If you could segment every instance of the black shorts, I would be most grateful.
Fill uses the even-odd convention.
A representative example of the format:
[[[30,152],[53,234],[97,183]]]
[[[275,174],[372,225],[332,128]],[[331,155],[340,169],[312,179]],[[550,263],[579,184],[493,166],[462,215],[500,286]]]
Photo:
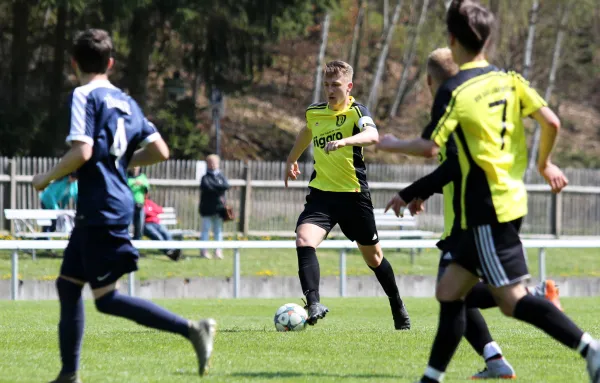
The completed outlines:
[[[510,222],[475,226],[464,231],[457,249],[453,254],[453,261],[460,265],[474,274],[479,276],[487,283],[495,287],[508,286],[530,278],[524,249],[519,236],[522,219],[518,219]]]
[[[312,188],[307,196],[304,210],[300,215],[297,222],[296,228],[302,224],[313,224],[322,228],[329,233],[336,224],[339,224],[340,228],[344,234],[349,240],[354,241],[364,246],[374,245],[378,243],[379,239],[376,227],[370,193],[368,192],[327,192]]]
[[[82,227],[76,226],[72,232],[67,246],[65,250],[60,272],[62,275],[90,283],[92,290],[112,284],[123,275],[137,270],[137,262],[139,258],[139,254],[137,250],[132,244],[127,226],[97,227]]]

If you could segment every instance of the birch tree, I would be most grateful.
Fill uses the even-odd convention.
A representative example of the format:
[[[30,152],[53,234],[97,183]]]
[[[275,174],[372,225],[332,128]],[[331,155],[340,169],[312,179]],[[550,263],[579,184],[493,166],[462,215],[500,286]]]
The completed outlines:
[[[536,27],[537,23],[537,19],[539,8],[539,0],[534,0],[530,11],[529,20],[529,24],[527,38],[526,42],[524,59],[523,70],[522,74],[525,79],[529,79],[529,75],[532,65],[532,60]]]
[[[389,45],[392,39],[401,11],[403,0],[399,0],[395,8],[391,23],[387,31],[385,40],[377,62],[376,70],[369,94],[367,105],[368,110],[374,110],[376,106],[378,93],[379,84],[383,75],[384,68],[389,49]]]
[[[356,21],[353,32],[353,38],[350,52],[348,61],[350,65],[354,68],[354,72],[357,72],[360,55],[360,42],[362,38],[364,22],[366,11],[368,4],[367,0],[358,0],[358,12]]]
[[[555,85],[556,75],[559,65],[562,46],[566,30],[570,12],[570,5],[572,4],[566,3],[562,10],[562,14],[555,44],[549,77],[548,85],[545,92],[544,99],[549,102]],[[532,144],[526,177],[526,182],[529,182],[533,168],[536,165],[541,131],[539,124],[536,124],[534,132],[534,136]]]
[[[330,12],[327,12],[324,19],[322,26],[322,31],[321,42],[317,62],[315,74],[315,79],[313,93],[313,97],[312,102],[316,103],[320,100],[322,80],[323,66],[324,60],[327,44],[330,21]],[[309,145],[308,155],[311,160],[313,156],[313,146]]]
[[[389,117],[394,117],[397,113],[398,108],[405,94],[408,83],[409,72],[415,57],[420,33],[422,27],[426,18],[428,8],[429,4],[429,0],[423,0],[419,18],[416,25],[410,44],[408,51],[404,58],[403,68],[396,95],[389,113]]]

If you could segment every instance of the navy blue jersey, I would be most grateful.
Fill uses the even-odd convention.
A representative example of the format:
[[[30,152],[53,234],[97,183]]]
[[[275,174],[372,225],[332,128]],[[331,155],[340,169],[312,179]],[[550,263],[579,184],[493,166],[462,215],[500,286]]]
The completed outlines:
[[[138,148],[156,140],[160,137],[154,125],[145,118],[137,103],[122,91],[114,86],[107,80],[97,80],[73,90],[70,106],[71,116],[71,127],[66,142],[81,141],[93,146],[93,156],[78,171],[79,193],[77,207],[77,225],[91,226],[129,225],[132,220],[134,205],[132,193],[127,182],[127,168],[133,154]]]

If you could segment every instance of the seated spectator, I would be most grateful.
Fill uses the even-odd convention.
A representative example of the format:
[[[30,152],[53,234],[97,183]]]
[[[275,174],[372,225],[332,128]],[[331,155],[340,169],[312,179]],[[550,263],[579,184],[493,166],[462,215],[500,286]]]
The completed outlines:
[[[223,224],[223,215],[226,209],[225,192],[230,188],[227,178],[219,171],[219,164],[220,160],[217,155],[212,154],[207,157],[207,173],[202,177],[200,186],[201,194],[199,209],[200,214],[202,218],[202,227],[201,240],[208,241],[211,228],[213,232],[215,241],[223,241],[223,236],[222,232]],[[200,256],[203,258],[212,258],[206,249],[202,249]],[[223,258],[222,249],[216,249],[215,256],[219,259]]]
[[[169,241],[173,239],[165,226],[161,225],[158,215],[163,212],[163,208],[151,200],[146,194],[145,198],[144,209],[145,221],[143,230],[143,234],[151,239],[160,241],[163,240]],[[181,249],[164,249],[163,252],[170,258],[175,261],[179,260],[181,256]]]
[[[71,202],[76,202],[78,191],[77,177],[75,173],[73,173],[51,183],[44,191],[39,194],[40,201],[42,209],[57,210],[66,209]],[[43,232],[52,232],[56,231],[57,220],[52,220],[51,226],[44,226]]]

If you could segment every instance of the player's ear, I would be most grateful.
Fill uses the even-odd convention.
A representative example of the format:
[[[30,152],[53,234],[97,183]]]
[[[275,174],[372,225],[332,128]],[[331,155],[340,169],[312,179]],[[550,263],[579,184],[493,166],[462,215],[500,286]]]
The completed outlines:
[[[111,70],[114,64],[114,58],[110,57],[108,62],[107,71]]]
[[[348,93],[352,90],[353,86],[353,82],[349,82],[348,85],[348,89],[347,87]]]

